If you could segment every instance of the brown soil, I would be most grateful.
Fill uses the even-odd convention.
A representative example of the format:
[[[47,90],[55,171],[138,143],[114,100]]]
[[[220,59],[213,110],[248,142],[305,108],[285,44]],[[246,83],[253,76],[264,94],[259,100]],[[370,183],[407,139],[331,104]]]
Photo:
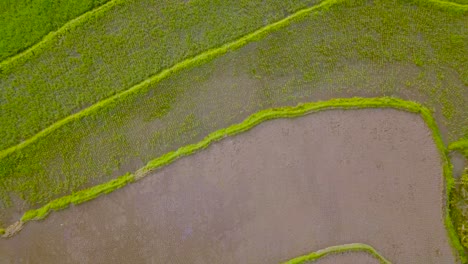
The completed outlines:
[[[327,111],[299,118],[269,121],[245,133],[222,141],[195,155],[181,159],[141,181],[101,198],[52,215],[44,221],[28,223],[16,237],[0,241],[0,259],[17,263],[275,263],[330,246],[356,242],[369,244],[394,263],[455,263],[443,223],[443,181],[440,159],[429,130],[419,116],[394,110],[369,109],[365,110]]]

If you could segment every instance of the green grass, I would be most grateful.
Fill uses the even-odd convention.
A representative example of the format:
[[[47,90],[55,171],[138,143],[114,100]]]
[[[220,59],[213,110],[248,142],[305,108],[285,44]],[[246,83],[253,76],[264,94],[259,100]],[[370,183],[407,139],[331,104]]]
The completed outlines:
[[[82,1],[70,0],[61,1],[45,0],[2,0],[0,4],[0,61],[17,54],[36,44],[50,32],[57,30],[69,21],[79,16],[88,11],[98,7],[110,0],[86,0]]]
[[[20,220],[26,222],[45,218],[52,210],[60,210],[66,208],[71,204],[78,204],[95,198],[103,194],[111,192],[145,176],[150,172],[167,165],[181,157],[189,155],[206,148],[214,142],[218,141],[228,136],[232,136],[248,130],[257,125],[267,120],[282,118],[292,118],[315,112],[332,109],[352,109],[375,108],[390,108],[402,110],[413,113],[419,114],[432,132],[432,136],[441,157],[443,169],[443,174],[445,181],[446,197],[450,197],[454,186],[454,181],[450,162],[446,155],[447,152],[435,120],[432,115],[431,111],[425,107],[415,102],[402,100],[390,97],[374,98],[356,98],[332,99],[328,101],[306,103],[291,107],[274,108],[261,111],[251,115],[242,122],[214,132],[210,134],[198,143],[184,146],[175,151],[169,152],[147,163],[147,165],[137,171],[133,175],[129,173],[119,178],[70,195],[59,198],[52,201],[40,208],[27,211]],[[464,264],[467,260],[463,248],[460,242],[451,220],[450,207],[445,207],[444,222],[452,244],[457,251]]]
[[[225,0],[160,1],[144,0],[114,0],[90,13],[84,15],[75,23],[68,24],[57,33],[52,34],[36,48],[0,64],[0,139],[0,149],[11,147],[29,138],[52,124],[101,100],[112,96],[181,61],[240,37],[266,25],[281,19],[298,10],[314,4],[320,0],[300,0],[292,1],[272,0],[268,1],[254,0],[229,1]]]
[[[353,243],[351,244],[347,244],[335,246],[328,247],[324,249],[302,256],[292,259],[283,263],[284,264],[300,264],[312,261],[315,261],[332,254],[346,253],[353,252],[364,252],[369,254],[376,258],[382,264],[390,264],[390,262],[381,255],[372,247],[368,245],[360,243]]]
[[[131,174],[127,174],[115,179],[110,181],[104,184],[94,186],[94,187],[71,194],[60,198],[50,202],[46,205],[36,210],[32,210],[28,211],[22,216],[21,221],[26,222],[33,220],[39,220],[43,219],[52,211],[56,211],[61,210],[67,208],[71,204],[77,205],[82,203],[93,199],[101,195],[110,193],[111,192],[128,184],[129,183],[134,181],[134,176]]]
[[[463,246],[468,250],[468,210],[465,208],[468,208],[468,166],[464,170],[460,179],[456,180],[454,189],[449,200],[452,210],[451,215],[455,230],[458,232],[458,235]],[[468,139],[461,139],[452,143],[448,147],[448,151],[458,151],[465,156],[466,161],[468,161]]]
[[[461,140],[453,142],[449,145],[448,150],[453,151],[458,151],[464,155],[467,160],[468,160],[468,139],[461,139]]]

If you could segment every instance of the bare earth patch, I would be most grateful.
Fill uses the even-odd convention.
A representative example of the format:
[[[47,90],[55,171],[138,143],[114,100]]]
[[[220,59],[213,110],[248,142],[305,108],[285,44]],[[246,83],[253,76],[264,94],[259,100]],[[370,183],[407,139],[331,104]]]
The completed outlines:
[[[370,245],[393,263],[424,263],[451,264],[455,262],[443,222],[443,179],[440,159],[429,130],[419,115],[388,109],[367,109],[363,110],[331,110],[299,118],[268,121],[240,135],[226,139],[193,156],[183,158],[140,181],[106,196],[73,208],[55,213],[42,222],[30,222],[16,237],[0,241],[0,256],[23,263],[277,263],[317,250],[335,245],[358,242]]]

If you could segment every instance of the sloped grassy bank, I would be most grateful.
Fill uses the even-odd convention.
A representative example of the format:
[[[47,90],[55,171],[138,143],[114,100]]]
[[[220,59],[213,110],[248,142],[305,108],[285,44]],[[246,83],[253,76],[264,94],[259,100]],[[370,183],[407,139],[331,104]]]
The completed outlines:
[[[452,174],[451,165],[447,155],[447,151],[441,137],[440,132],[430,110],[418,103],[389,97],[373,98],[356,98],[334,99],[327,101],[306,103],[291,107],[272,108],[258,112],[250,116],[242,122],[217,131],[210,134],[198,143],[185,146],[161,156],[151,161],[145,166],[137,171],[133,174],[127,174],[109,182],[57,199],[38,209],[27,211],[20,220],[24,223],[30,221],[44,219],[51,211],[64,209],[71,204],[78,204],[95,198],[102,194],[109,193],[145,176],[150,172],[168,164],[181,157],[193,154],[197,151],[207,148],[210,144],[219,140],[225,137],[234,135],[250,129],[255,126],[264,121],[277,118],[292,118],[319,111],[334,109],[391,108],[397,109],[413,113],[420,114],[432,132],[432,136],[441,157],[445,182],[445,197],[451,197],[451,192],[454,186],[454,180]],[[452,245],[458,253],[463,263],[466,263],[467,259],[451,220],[450,207],[445,207],[444,223],[451,241]],[[15,233],[11,230],[9,234]]]

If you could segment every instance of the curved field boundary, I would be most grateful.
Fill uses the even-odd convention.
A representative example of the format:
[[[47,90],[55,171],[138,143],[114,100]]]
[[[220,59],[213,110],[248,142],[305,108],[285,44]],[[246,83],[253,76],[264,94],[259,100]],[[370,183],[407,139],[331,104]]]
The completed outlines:
[[[416,0],[418,3],[424,6],[429,6],[437,8],[444,10],[448,10],[457,11],[462,13],[468,11],[468,5],[466,4],[461,4],[450,1],[438,0]]]
[[[365,98],[355,97],[353,98],[332,99],[328,101],[323,101],[306,103],[291,107],[274,108],[260,111],[251,115],[242,122],[214,132],[205,137],[202,141],[182,147],[177,150],[165,154],[147,163],[147,165],[137,171],[133,174],[129,173],[111,181],[57,199],[52,201],[40,208],[27,211],[20,220],[6,229],[3,237],[9,237],[20,231],[24,223],[34,220],[40,220],[45,218],[52,211],[57,211],[66,208],[71,204],[77,204],[94,199],[102,194],[109,193],[126,185],[147,176],[150,172],[169,164],[179,158],[190,155],[196,152],[206,148],[214,142],[218,141],[228,136],[235,135],[250,129],[259,124],[267,120],[282,118],[290,118],[302,116],[307,114],[325,110],[338,109],[390,108],[401,110],[413,113],[420,114],[423,119],[432,133],[432,137],[439,152],[441,158],[443,169],[443,174],[445,181],[445,199],[449,197],[454,185],[454,179],[452,173],[450,161],[447,156],[448,151],[443,143],[441,135],[431,111],[419,103],[390,97],[370,98]],[[467,263],[468,259],[461,244],[450,217],[449,207],[445,205],[444,212],[444,223],[448,233],[449,238],[453,247],[457,252],[463,263]]]
[[[66,23],[61,27],[54,31],[50,32],[46,35],[38,42],[23,51],[3,60],[0,64],[0,74],[5,73],[9,71],[16,66],[21,64],[43,51],[49,47],[49,42],[54,39],[62,36],[71,30],[79,26],[85,22],[92,19],[99,17],[106,12],[115,6],[124,2],[126,0],[110,0],[110,1],[75,18],[71,20]]]
[[[193,57],[182,61],[169,68],[167,68],[130,88],[98,102],[76,113],[66,117],[56,122],[29,138],[16,145],[0,150],[0,159],[17,150],[22,149],[28,145],[48,135],[62,126],[74,121],[90,115],[107,106],[119,100],[123,100],[129,96],[145,91],[151,85],[160,81],[181,70],[199,65],[209,61],[230,51],[235,50],[251,42],[261,39],[271,33],[287,26],[293,22],[299,21],[316,11],[322,10],[326,10],[333,5],[346,1],[347,0],[325,0],[311,7],[300,10],[289,16],[246,35],[234,41],[213,49],[208,50]],[[126,0],[112,0],[104,5],[78,18],[71,21],[65,26],[54,32],[39,43],[37,48],[32,47],[28,50],[22,53],[18,59],[11,58],[12,62],[6,61],[0,63],[0,73],[4,67],[9,67],[20,62],[21,58],[27,59],[34,54],[34,49],[39,49],[35,52],[46,48],[47,40],[61,35],[85,21],[89,19],[97,17],[114,6],[123,2]],[[414,0],[416,4],[437,7],[442,7],[453,11],[468,12],[468,5],[464,5],[438,0]]]
[[[350,243],[352,244],[347,244],[335,246],[328,247],[309,254],[298,257],[285,262],[282,264],[301,264],[307,261],[315,261],[323,257],[333,254],[345,253],[354,252],[365,252],[369,254],[378,259],[381,264],[391,264],[391,262],[386,259],[381,255],[372,247],[366,244],[360,243]]]

